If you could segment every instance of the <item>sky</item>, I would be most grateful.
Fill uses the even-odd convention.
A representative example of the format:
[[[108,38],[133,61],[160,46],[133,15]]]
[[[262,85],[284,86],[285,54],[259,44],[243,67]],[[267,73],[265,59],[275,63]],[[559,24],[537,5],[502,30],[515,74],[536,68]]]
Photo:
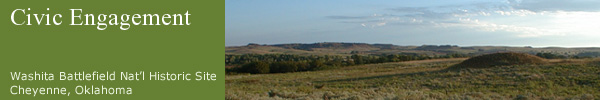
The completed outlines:
[[[600,5],[600,1],[596,0],[225,0],[225,46],[241,46],[249,43],[268,44],[300,43],[335,42],[362,43],[379,43],[399,45],[447,45],[472,46],[523,46],[546,47],[600,47]]]

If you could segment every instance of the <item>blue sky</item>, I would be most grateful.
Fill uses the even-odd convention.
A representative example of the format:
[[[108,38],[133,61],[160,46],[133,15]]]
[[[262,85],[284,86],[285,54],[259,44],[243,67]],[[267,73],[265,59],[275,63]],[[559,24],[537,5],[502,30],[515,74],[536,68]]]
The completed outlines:
[[[447,44],[463,46],[524,46],[545,47],[550,46],[573,47],[600,47],[600,5],[600,1],[590,0],[463,0],[459,1],[441,0],[225,0],[225,46],[234,46],[245,45],[249,43],[270,44],[293,43],[338,42],[383,43],[399,45],[438,45]]]

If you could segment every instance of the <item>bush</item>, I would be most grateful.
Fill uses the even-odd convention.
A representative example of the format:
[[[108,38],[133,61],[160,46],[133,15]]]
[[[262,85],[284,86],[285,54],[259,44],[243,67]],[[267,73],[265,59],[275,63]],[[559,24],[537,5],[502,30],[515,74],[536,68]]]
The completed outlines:
[[[563,55],[559,55],[550,53],[538,53],[535,55],[542,58],[551,59],[566,59],[567,57]]]
[[[296,72],[298,69],[299,67],[297,66],[301,64],[294,62],[276,62],[271,64],[271,73],[281,73],[292,72]]]
[[[241,69],[246,72],[255,74],[264,73],[269,73],[270,71],[269,64],[265,62],[259,61],[255,61],[257,62],[253,62],[243,65]]]

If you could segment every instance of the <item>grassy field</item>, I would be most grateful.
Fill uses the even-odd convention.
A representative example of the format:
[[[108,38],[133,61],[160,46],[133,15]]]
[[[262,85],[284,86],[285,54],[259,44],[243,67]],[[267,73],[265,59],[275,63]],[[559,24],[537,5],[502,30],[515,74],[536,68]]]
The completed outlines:
[[[449,67],[461,62],[465,58],[456,58],[452,59],[445,59],[418,61],[401,62],[353,66],[337,69],[318,71],[274,74],[264,74],[226,75],[226,99],[238,100],[259,99],[344,99],[351,100],[374,99],[497,99],[573,99],[588,100],[600,97],[600,61],[591,59],[577,60],[553,60],[543,65],[529,65],[503,66],[488,68],[472,68],[460,70],[445,70]]]

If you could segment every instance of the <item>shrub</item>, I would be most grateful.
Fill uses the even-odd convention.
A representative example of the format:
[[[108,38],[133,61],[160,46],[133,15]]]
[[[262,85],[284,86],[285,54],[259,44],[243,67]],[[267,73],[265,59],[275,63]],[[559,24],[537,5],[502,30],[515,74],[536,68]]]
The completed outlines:
[[[255,61],[257,62],[253,62],[243,65],[241,69],[246,72],[255,74],[260,73],[269,73],[270,71],[269,64],[265,62],[259,61]]]
[[[300,63],[288,61],[289,62],[275,62],[271,64],[271,73],[281,73],[292,72],[296,72],[298,70],[299,66],[303,66],[301,65],[300,64]]]

